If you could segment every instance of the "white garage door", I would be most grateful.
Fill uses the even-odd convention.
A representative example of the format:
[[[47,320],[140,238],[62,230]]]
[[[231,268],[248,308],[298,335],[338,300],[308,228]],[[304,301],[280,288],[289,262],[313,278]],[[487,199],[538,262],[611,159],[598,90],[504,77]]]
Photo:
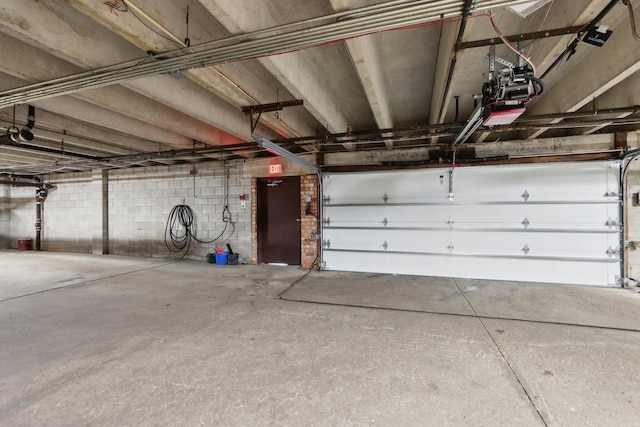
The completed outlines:
[[[619,175],[619,162],[581,162],[467,167],[454,169],[451,174],[448,168],[359,173],[324,174],[323,179],[323,269],[330,270],[539,282],[601,285],[615,285],[620,274]]]

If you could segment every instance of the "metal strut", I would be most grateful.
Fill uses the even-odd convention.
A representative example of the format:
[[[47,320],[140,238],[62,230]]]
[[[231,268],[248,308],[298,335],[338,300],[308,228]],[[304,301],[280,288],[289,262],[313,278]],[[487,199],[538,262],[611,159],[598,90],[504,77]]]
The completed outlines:
[[[284,101],[272,103],[264,104],[259,104],[241,107],[242,112],[246,115],[250,116],[251,129],[251,133],[253,134],[259,122],[262,113],[266,112],[270,112],[282,110],[286,107],[295,106],[299,106],[303,105],[303,99],[293,99],[295,100]],[[254,123],[254,116],[257,112],[257,116]]]

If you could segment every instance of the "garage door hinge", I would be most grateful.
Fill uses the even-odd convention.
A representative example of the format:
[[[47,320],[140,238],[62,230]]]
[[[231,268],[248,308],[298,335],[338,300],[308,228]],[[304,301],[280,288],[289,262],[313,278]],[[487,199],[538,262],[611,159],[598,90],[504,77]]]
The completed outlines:
[[[526,202],[527,202],[529,197],[530,197],[530,195],[526,189],[523,194],[521,196],[525,201]]]
[[[388,225],[388,219],[385,217],[382,222],[385,227]]]
[[[618,160],[614,161],[612,161],[608,163],[608,167],[612,169],[619,169],[622,167],[623,163],[622,161]]]
[[[323,204],[329,204],[331,199],[329,195],[323,195],[322,200]]]
[[[323,240],[323,248],[330,248],[330,246],[331,244],[329,239],[325,240]]]
[[[384,249],[386,251],[388,247],[388,245],[387,241],[384,241],[383,245],[382,243],[382,246]]]
[[[387,203],[387,202],[389,198],[387,194],[385,193],[383,197],[384,202]]]
[[[522,249],[521,249],[524,254],[527,255],[528,255],[528,254],[530,250],[530,249],[526,243]]]
[[[323,226],[329,226],[331,222],[329,217],[325,218],[323,216],[322,222]]]
[[[450,242],[448,246],[447,245],[447,249],[448,249],[450,253],[452,253],[454,249],[454,245]]]
[[[617,247],[615,249],[610,246],[606,251],[605,253],[610,257],[612,257],[617,255],[620,253],[620,249],[621,248]]]
[[[618,227],[619,225],[619,223],[617,219],[608,218],[604,225],[610,228],[613,227]]]
[[[616,275],[615,278],[615,285],[622,287],[624,287],[629,284],[630,279],[626,277],[621,277],[618,275]]]
[[[604,197],[618,197],[618,193],[617,190],[607,190],[607,192],[605,192]]]
[[[526,216],[523,221],[521,223],[524,227],[526,229],[530,223],[530,222]]]

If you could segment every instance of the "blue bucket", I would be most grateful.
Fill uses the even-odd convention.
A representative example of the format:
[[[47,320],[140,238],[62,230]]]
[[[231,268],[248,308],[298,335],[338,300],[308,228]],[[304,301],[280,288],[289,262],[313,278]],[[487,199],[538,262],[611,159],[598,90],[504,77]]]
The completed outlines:
[[[228,252],[224,252],[222,253],[216,253],[215,256],[216,264],[221,265],[219,264],[226,265],[228,262]]]

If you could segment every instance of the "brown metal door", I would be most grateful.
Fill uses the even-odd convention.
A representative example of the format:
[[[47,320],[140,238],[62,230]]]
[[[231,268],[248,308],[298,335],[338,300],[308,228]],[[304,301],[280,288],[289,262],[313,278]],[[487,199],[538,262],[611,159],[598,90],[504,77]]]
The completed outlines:
[[[265,263],[282,263],[290,265],[300,265],[301,255],[301,238],[300,217],[301,213],[300,190],[300,177],[284,177],[282,178],[269,178],[259,179],[257,185],[258,194],[257,203],[258,247],[258,261]]]

